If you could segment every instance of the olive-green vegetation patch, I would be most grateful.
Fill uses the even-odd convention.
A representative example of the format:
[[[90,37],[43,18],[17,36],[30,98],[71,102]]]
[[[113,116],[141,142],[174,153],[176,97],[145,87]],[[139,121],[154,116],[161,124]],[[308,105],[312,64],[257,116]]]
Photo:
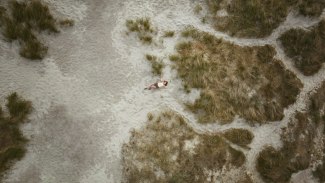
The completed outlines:
[[[131,20],[127,20],[126,22],[126,26],[129,32],[134,32],[136,33],[138,38],[142,43],[147,44],[151,44],[153,40],[153,35],[155,32],[154,28],[153,28],[149,18],[137,18],[139,19]]]
[[[56,25],[57,23],[55,19],[50,12],[48,7],[38,0],[22,1],[14,1],[9,2],[8,12],[4,7],[0,7],[0,25],[1,31],[6,40],[10,42],[17,40],[19,41],[21,47],[20,50],[20,55],[31,60],[42,59],[47,53],[48,48],[37,38],[37,34],[43,31],[58,33],[59,31]],[[65,20],[66,24],[69,21],[71,25],[72,20]]]
[[[292,174],[310,167],[312,162],[312,158],[320,157],[318,149],[319,147],[314,142],[316,138],[322,138],[321,136],[317,136],[317,131],[323,127],[325,120],[321,118],[321,113],[324,109],[325,99],[325,83],[323,83],[322,87],[312,96],[307,111],[303,113],[301,112],[297,113],[294,119],[292,119],[287,128],[283,132],[281,136],[283,143],[283,147],[277,150],[272,147],[267,147],[261,151],[262,152],[258,155],[256,167],[263,179],[267,182],[289,182]],[[314,172],[314,175],[323,181],[325,176],[324,168],[320,164]]]
[[[293,0],[284,1],[282,0],[241,0],[233,0],[228,3],[224,0],[212,1],[214,0],[207,0],[209,7],[209,11],[212,16],[212,21],[217,29],[221,31],[225,31],[232,35],[239,37],[264,37],[271,34],[274,29],[279,26],[280,23],[284,21],[288,13],[290,5],[293,5]],[[218,11],[223,9],[227,11],[228,15],[223,17],[216,16]]]
[[[309,76],[314,74],[318,72],[322,66],[325,61],[325,20],[322,20],[318,25],[313,27],[308,31],[300,29],[292,29],[288,31],[281,35],[280,39],[282,44],[284,48],[285,53],[290,57],[291,57],[294,62],[295,66],[305,75]]]
[[[175,33],[174,31],[165,31],[163,36],[166,37],[173,37]]]
[[[162,60],[158,59],[156,56],[148,54],[146,54],[146,60],[150,62],[152,67],[152,74],[159,76],[161,75],[162,71],[162,70],[164,67],[164,62],[163,64]]]
[[[298,9],[301,14],[305,16],[315,16],[317,17],[321,15],[323,10],[325,7],[325,1],[323,0],[300,0],[298,4]]]
[[[178,76],[183,80],[184,89],[197,88],[201,89],[201,96],[193,103],[186,104],[190,110],[198,116],[199,121],[203,123],[219,121],[223,123],[231,122],[237,114],[248,121],[262,123],[266,121],[274,121],[283,119],[283,109],[294,103],[302,85],[293,73],[285,69],[282,63],[278,60],[274,59],[275,51],[273,47],[269,46],[241,47],[214,37],[207,33],[198,31],[192,28],[188,28],[181,35],[192,38],[191,40],[182,42],[176,45],[177,53],[169,57],[178,72]]]
[[[221,169],[241,168],[245,161],[245,157],[243,153],[233,148],[219,135],[200,135],[193,131],[186,123],[183,117],[170,110],[166,110],[157,115],[150,113],[148,115],[148,121],[146,126],[143,130],[132,131],[129,143],[123,145],[122,151],[123,157],[123,171],[125,178],[124,182],[176,182],[180,183],[195,182],[206,182],[209,176],[209,172],[221,171]]]
[[[227,32],[232,35],[239,37],[264,37],[270,35],[274,29],[278,27],[286,18],[290,10],[298,10],[302,14],[306,16],[319,16],[325,6],[325,0],[285,0],[287,1],[279,0],[234,0],[230,1],[226,0],[206,0],[206,4],[210,13],[207,15],[216,28],[221,31]],[[217,12],[221,10],[225,10],[229,16],[218,16]]]
[[[235,128],[227,130],[223,133],[224,137],[231,142],[243,147],[247,147],[252,141],[254,137],[254,134],[248,130],[244,129],[233,129]]]
[[[7,101],[6,106],[9,113],[10,114],[4,113],[0,107],[0,181],[2,177],[3,179],[4,174],[11,166],[15,161],[20,160],[24,156],[25,152],[25,145],[27,141],[23,136],[18,126],[27,119],[28,114],[30,114],[32,110],[31,102],[23,99],[15,93],[13,93],[7,97]]]

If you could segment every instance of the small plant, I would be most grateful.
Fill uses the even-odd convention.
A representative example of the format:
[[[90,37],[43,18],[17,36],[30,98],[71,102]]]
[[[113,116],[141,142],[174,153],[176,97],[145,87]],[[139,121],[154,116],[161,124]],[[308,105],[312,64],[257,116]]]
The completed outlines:
[[[153,29],[149,18],[139,18],[135,20],[126,20],[126,26],[129,32],[136,32],[139,39],[141,41],[146,44],[151,44],[152,42],[152,34],[154,33],[154,29]]]
[[[164,33],[164,37],[173,37],[175,33],[174,31],[165,31]]]
[[[70,27],[74,25],[74,21],[70,19],[67,19],[59,21],[59,24],[62,26],[66,27]]]
[[[160,60],[158,60],[156,56],[152,55],[146,54],[146,58],[151,64],[152,68],[152,72],[155,76],[156,75],[160,76],[162,72],[162,70],[164,67],[164,63]]]
[[[194,11],[197,15],[198,14],[202,11],[202,6],[199,4],[197,4],[194,9]]]
[[[150,122],[154,117],[152,113],[149,113],[147,114],[147,118]]]

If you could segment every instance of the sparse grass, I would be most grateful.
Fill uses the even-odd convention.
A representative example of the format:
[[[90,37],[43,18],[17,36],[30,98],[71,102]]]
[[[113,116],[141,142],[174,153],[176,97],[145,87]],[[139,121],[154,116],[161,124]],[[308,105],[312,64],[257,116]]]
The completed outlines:
[[[151,44],[152,42],[152,35],[155,31],[152,26],[149,18],[139,18],[135,20],[126,20],[126,26],[129,32],[136,32],[139,39],[141,41],[145,44]]]
[[[56,25],[57,22],[51,14],[48,7],[38,0],[24,1],[18,1],[14,0],[9,2],[9,8],[10,12],[5,11],[5,10],[2,6],[0,14],[0,20],[2,33],[6,39],[10,42],[16,40],[20,42],[21,47],[20,51],[20,55],[24,57],[32,60],[36,60],[44,58],[47,53],[47,47],[40,42],[35,35],[36,32],[40,32],[45,31],[54,33],[58,33],[59,31]],[[59,23],[70,24],[74,21],[68,20],[64,20]]]
[[[325,105],[325,82],[323,82],[322,86],[318,89],[316,93],[311,96],[311,99],[306,112],[298,112],[293,120],[292,119],[288,126],[281,135],[283,146],[281,149],[277,150],[272,147],[265,148],[259,155],[257,159],[257,169],[266,182],[289,182],[292,174],[310,167],[312,162],[312,157],[322,157],[317,149],[319,148],[314,142],[316,138],[321,138],[321,136],[317,136],[317,130],[325,124],[325,120],[321,118],[321,110],[323,110]],[[325,175],[324,167],[321,165],[317,167],[313,174],[323,182]]]
[[[162,61],[157,59],[157,57],[153,55],[146,54],[146,59],[151,63],[152,69],[152,74],[160,76],[162,72],[162,70],[164,67],[164,65]]]
[[[207,15],[212,23],[218,30],[223,31],[235,36],[240,37],[266,37],[285,20],[290,10],[296,9],[302,14],[306,16],[319,16],[325,6],[325,2],[322,0],[289,0],[285,1],[281,0],[267,0],[269,1],[261,0],[234,0],[230,1],[226,0],[205,0],[209,11],[208,15]],[[217,16],[217,12],[220,10],[226,10],[229,16],[221,17]]]
[[[125,178],[124,182],[175,182],[179,183],[196,182],[205,182],[209,176],[206,172],[211,171],[227,171],[233,168],[241,168],[245,161],[245,157],[243,153],[234,149],[229,145],[218,135],[200,135],[194,132],[186,123],[183,117],[170,110],[162,112],[154,117],[153,120],[149,120],[145,128],[138,131],[133,131],[129,143],[124,145],[122,149],[124,170],[123,171]],[[243,179],[248,180],[243,172]],[[156,173],[160,171],[159,176]]]
[[[174,31],[165,31],[163,37],[173,37],[175,33]]]
[[[230,129],[223,133],[225,138],[229,140],[231,142],[236,144],[240,146],[246,147],[250,144],[254,137],[253,133],[248,130],[244,129]]]
[[[9,114],[4,113],[0,108],[0,168],[0,181],[4,175],[6,171],[10,168],[15,161],[20,160],[24,156],[25,152],[25,144],[27,143],[27,139],[24,138],[19,128],[19,124],[25,121],[30,113],[32,109],[31,102],[23,99],[15,93],[13,93],[7,97],[7,102],[6,106]]]
[[[200,122],[204,123],[218,121],[224,123],[232,121],[235,115],[239,115],[249,121],[262,123],[266,121],[270,121],[281,120],[283,116],[283,109],[295,101],[302,85],[293,73],[285,69],[281,62],[273,58],[275,54],[274,48],[270,46],[254,47],[241,47],[224,41],[204,32],[200,32],[192,28],[188,28],[181,34],[185,37],[192,37],[191,41],[180,42],[176,47],[177,53],[170,56],[170,60],[174,62],[179,76],[183,81],[183,85],[186,90],[193,88],[198,88],[202,91],[199,99],[196,100],[194,104],[187,104],[188,108],[198,116]]]
[[[283,44],[284,50],[287,55],[292,58],[296,66],[304,75],[309,76],[314,74],[319,71],[325,61],[325,52],[323,51],[325,48],[325,20],[322,20],[318,25],[314,27],[309,31],[305,31],[301,29],[292,29],[286,32],[279,38]]]

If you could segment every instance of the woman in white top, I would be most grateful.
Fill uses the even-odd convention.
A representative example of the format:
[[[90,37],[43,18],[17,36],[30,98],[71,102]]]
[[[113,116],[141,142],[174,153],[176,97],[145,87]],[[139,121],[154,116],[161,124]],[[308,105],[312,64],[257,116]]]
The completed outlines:
[[[164,80],[161,79],[161,80],[153,84],[152,84],[149,86],[143,89],[147,90],[145,89],[151,90],[152,89],[156,89],[167,86],[168,85],[168,81]]]

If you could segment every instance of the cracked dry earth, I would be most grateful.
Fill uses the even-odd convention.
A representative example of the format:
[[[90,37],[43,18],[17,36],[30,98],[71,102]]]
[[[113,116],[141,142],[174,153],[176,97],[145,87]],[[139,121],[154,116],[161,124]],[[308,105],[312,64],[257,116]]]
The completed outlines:
[[[26,61],[18,55],[18,45],[0,42],[0,77],[5,79],[0,80],[0,94],[1,100],[12,91],[16,91],[33,102],[35,110],[30,119],[31,122],[23,126],[23,132],[30,140],[25,158],[15,164],[4,180],[8,183],[21,182],[33,183],[44,182],[121,182],[123,178],[122,145],[129,142],[131,129],[141,130],[146,125],[147,113],[165,108],[169,108],[185,118],[187,124],[196,134],[207,135],[220,133],[232,128],[247,129],[255,135],[247,150],[227,141],[230,147],[244,154],[246,160],[243,165],[253,182],[264,182],[256,168],[256,158],[265,145],[281,148],[282,144],[280,137],[282,131],[298,111],[306,110],[309,97],[325,80],[324,67],[315,75],[307,77],[300,73],[286,55],[277,39],[283,33],[292,28],[301,28],[306,29],[317,24],[324,16],[324,12],[320,18],[311,19],[299,16],[290,12],[286,19],[270,36],[260,39],[250,39],[236,38],[217,31],[207,24],[203,24],[193,11],[195,4],[185,0],[160,0],[154,1],[134,0],[130,1],[70,0],[45,0],[56,15],[72,18],[77,22],[75,26],[59,35],[46,37],[49,47],[49,55],[40,63]],[[303,85],[295,103],[286,108],[283,120],[257,125],[251,125],[237,116],[233,122],[223,125],[217,123],[209,124],[198,123],[194,114],[190,113],[182,103],[187,102],[194,102],[201,92],[194,88],[188,95],[182,91],[181,80],[177,79],[176,72],[168,61],[168,56],[173,53],[181,32],[188,24],[238,46],[261,46],[269,44],[276,49],[276,58],[282,62],[287,69],[294,73]],[[149,46],[143,45],[133,36],[126,36],[125,20],[149,16],[153,25],[158,28],[158,35],[154,38],[155,44]],[[156,79],[152,77],[150,67],[143,57],[148,52],[162,58],[166,64],[162,75],[171,81],[167,89],[150,93],[142,91],[144,86]],[[304,170],[293,175],[292,181],[318,182],[311,177],[310,171]],[[165,30],[174,30],[177,36],[163,40],[159,38]],[[238,171],[228,171],[226,177],[230,178],[237,175]]]

